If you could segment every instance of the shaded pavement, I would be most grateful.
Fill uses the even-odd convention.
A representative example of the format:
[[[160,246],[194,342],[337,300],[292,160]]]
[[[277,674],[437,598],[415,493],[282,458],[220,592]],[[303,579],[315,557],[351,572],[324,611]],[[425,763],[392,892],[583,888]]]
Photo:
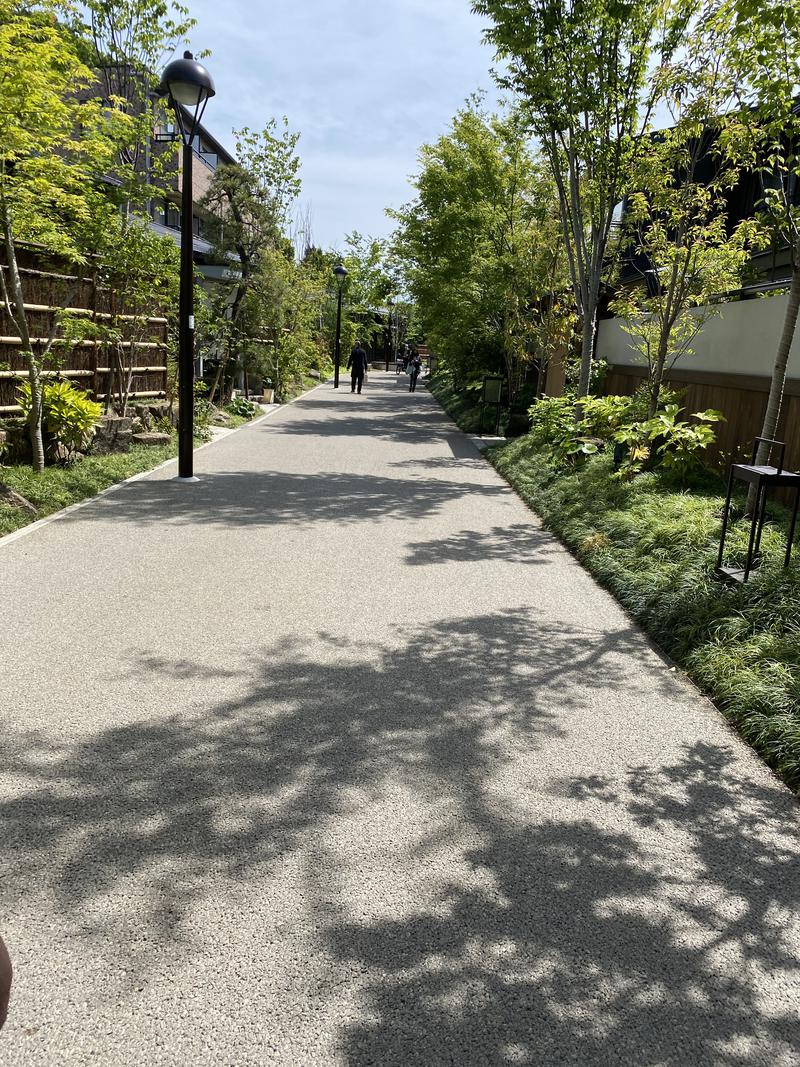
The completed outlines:
[[[795,800],[533,517],[424,392],[408,395],[393,375],[374,375],[361,397],[325,388],[197,454],[198,485],[176,484],[169,467],[0,549],[0,764],[1,926],[18,967],[11,1016],[0,1038],[3,1064],[732,1064],[800,1064],[800,821]]]

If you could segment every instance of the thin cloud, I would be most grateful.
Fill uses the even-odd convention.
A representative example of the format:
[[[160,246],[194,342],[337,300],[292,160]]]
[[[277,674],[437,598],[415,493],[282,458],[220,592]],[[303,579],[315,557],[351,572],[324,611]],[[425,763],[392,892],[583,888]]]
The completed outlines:
[[[205,121],[223,143],[231,144],[230,130],[245,125],[260,129],[271,116],[287,115],[292,128],[300,131],[304,201],[313,203],[316,240],[327,245],[340,245],[344,234],[354,229],[380,236],[392,228],[383,211],[388,206],[398,206],[409,198],[408,175],[414,171],[419,146],[440,136],[467,95],[481,87],[491,90],[491,51],[482,44],[482,22],[470,12],[468,0],[340,0],[273,0],[269,4],[230,0],[224,5],[215,0],[194,0],[190,7],[199,24],[191,36],[196,49],[212,48],[208,64],[214,76],[218,94],[210,103]]]

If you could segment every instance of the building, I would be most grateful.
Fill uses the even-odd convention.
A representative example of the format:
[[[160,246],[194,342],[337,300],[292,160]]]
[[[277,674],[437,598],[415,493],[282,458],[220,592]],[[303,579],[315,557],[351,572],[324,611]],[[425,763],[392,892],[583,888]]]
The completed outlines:
[[[225,268],[211,262],[211,246],[207,213],[201,204],[210,187],[215,172],[220,165],[233,164],[237,161],[202,123],[193,141],[192,193],[193,205],[194,255],[196,268],[207,278],[217,280],[224,278],[227,272]],[[151,225],[156,232],[170,236],[180,245],[182,180],[181,163],[182,154],[178,151],[168,172],[170,176],[162,198],[152,200],[150,207]],[[165,144],[174,143],[175,128],[165,121],[154,131],[153,152],[164,151]]]
[[[717,426],[716,452],[724,458],[749,454],[753,439],[761,432],[774,363],[789,300],[788,289],[791,276],[791,259],[787,244],[754,253],[743,276],[741,288],[718,296],[709,308],[698,309],[696,314],[712,313],[695,338],[691,354],[684,355],[666,375],[666,384],[682,392],[685,411],[692,412],[713,408],[721,411],[726,420]],[[648,370],[632,347],[626,324],[614,317],[607,304],[598,321],[596,357],[609,365],[604,387],[607,394],[629,394],[638,389]],[[787,442],[787,463],[800,467],[800,328],[796,333],[791,350],[778,437]],[[744,170],[725,198],[729,231],[758,212],[770,177]],[[617,285],[647,284],[653,296],[655,273],[646,257],[634,248],[623,254]],[[713,138],[709,133],[697,164],[696,179],[705,184],[713,178],[718,163],[713,150]],[[789,190],[795,205],[800,207],[800,183],[792,182]]]

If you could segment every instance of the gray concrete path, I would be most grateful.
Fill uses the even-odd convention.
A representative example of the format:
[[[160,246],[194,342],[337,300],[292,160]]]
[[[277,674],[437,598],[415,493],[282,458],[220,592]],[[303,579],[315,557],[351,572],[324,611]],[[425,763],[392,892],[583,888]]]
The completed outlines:
[[[524,507],[424,392],[409,396],[402,379],[374,374],[362,397],[325,388],[198,454],[201,483],[188,487],[161,471],[0,549],[0,842],[3,930],[18,967],[12,1013],[0,1040],[3,1065],[522,1064],[625,1065],[800,1064],[800,824],[796,802]]]

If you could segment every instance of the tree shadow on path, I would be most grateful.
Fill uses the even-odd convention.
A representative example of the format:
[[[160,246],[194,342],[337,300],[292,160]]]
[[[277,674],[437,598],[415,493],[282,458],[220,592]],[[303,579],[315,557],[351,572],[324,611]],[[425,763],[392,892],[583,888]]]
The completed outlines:
[[[129,672],[174,677],[176,700],[187,699],[186,679],[208,683],[207,706],[187,705],[159,717],[110,727],[72,745],[21,731],[0,743],[4,768],[14,786],[0,805],[8,909],[47,908],[87,943],[122,945],[130,967],[146,972],[151,955],[130,945],[133,920],[154,941],[191,955],[182,933],[193,908],[228,882],[259,895],[287,857],[304,855],[309,873],[299,897],[318,914],[319,948],[350,982],[358,972],[361,1012],[340,1026],[336,1043],[342,1062],[353,1064],[746,1064],[795,1062],[800,833],[779,785],[749,783],[728,749],[715,744],[613,781],[599,773],[555,779],[546,756],[604,721],[595,712],[621,695],[670,701],[686,691],[658,666],[636,630],[597,631],[552,623],[519,609],[399,631],[367,665],[356,647],[324,633],[308,644],[290,639],[263,648],[251,674],[221,680],[213,667],[132,655]],[[336,876],[366,877],[347,848],[318,863],[320,836],[377,810],[387,790],[414,797],[422,813],[446,800],[453,822],[437,836],[453,871],[391,918],[351,914],[346,896],[337,896]],[[429,827],[420,824],[417,843],[404,862],[423,864]]]
[[[121,491],[96,501],[92,508],[67,517],[62,521],[80,523],[115,519],[140,525],[165,524],[203,524],[226,527],[269,526],[318,523],[355,523],[367,520],[419,520],[437,514],[445,505],[466,495],[487,499],[508,492],[501,484],[482,485],[463,481],[419,478],[408,479],[322,471],[312,474],[244,470],[215,472],[188,488],[171,480],[143,480],[124,486]]]
[[[483,563],[491,561],[499,561],[516,564],[539,565],[546,563],[551,555],[563,556],[563,550],[552,535],[528,523],[518,523],[507,526],[494,527],[490,530],[463,530],[449,537],[423,542],[412,542],[407,547],[406,563],[413,566],[423,566],[447,563]]]

